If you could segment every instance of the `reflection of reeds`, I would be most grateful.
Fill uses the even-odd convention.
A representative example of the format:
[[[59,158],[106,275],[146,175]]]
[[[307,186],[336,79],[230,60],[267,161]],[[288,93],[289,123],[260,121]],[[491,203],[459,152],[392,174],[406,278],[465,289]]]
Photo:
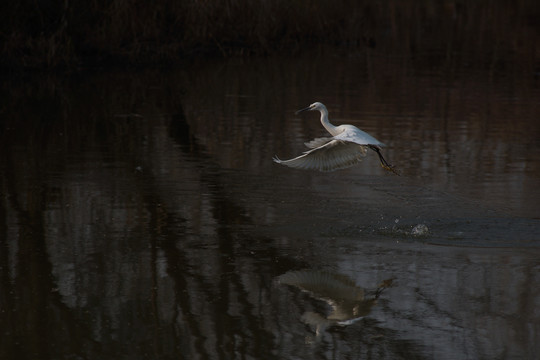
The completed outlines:
[[[0,13],[1,39],[3,65],[50,66],[82,62],[123,62],[140,63],[172,60],[189,55],[214,53],[225,55],[297,50],[304,43],[324,43],[355,48],[367,45],[393,51],[417,52],[435,48],[440,50],[474,52],[501,52],[507,50],[526,56],[537,56],[533,44],[538,43],[540,11],[535,0],[520,2],[478,1],[464,2],[453,0],[433,2],[429,1],[325,0],[292,1],[288,0],[263,1],[233,0],[226,1],[200,0],[138,2],[132,0],[95,0],[88,2],[43,2],[33,3],[9,2]]]

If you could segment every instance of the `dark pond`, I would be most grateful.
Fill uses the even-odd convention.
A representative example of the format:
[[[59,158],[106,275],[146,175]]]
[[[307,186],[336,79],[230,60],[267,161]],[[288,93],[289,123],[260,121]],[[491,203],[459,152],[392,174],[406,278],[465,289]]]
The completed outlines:
[[[159,70],[106,72],[95,70],[62,77],[39,75],[6,79],[2,82],[0,145],[0,358],[5,359],[401,359],[533,359],[540,355],[540,78],[534,70],[510,61],[474,65],[447,55],[428,54],[417,59],[370,55],[217,60]],[[304,151],[304,142],[325,134],[316,113],[293,114],[314,101],[326,103],[333,123],[353,123],[387,144],[383,155],[402,172],[400,177],[384,171],[373,153],[356,167],[331,173],[300,171],[272,163],[274,154],[287,159]]]

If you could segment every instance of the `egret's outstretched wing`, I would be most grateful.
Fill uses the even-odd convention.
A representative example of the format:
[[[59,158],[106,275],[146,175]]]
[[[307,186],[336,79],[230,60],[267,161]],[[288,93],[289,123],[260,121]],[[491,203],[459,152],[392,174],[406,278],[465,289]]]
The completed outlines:
[[[324,145],[329,142],[333,140],[333,138],[331,137],[323,137],[319,138],[316,138],[311,141],[304,143],[308,148],[313,149],[317,148]]]
[[[340,140],[332,140],[321,146],[308,151],[302,155],[289,160],[281,160],[275,156],[274,161],[277,163],[282,164],[293,168],[317,170],[327,172],[350,167],[361,161],[366,154],[367,150],[367,146]]]

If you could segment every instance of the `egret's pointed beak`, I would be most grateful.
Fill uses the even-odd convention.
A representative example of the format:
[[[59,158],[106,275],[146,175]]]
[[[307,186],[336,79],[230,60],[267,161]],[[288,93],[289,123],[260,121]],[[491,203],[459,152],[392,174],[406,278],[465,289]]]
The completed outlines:
[[[299,115],[298,114],[303,112],[306,111],[311,110],[311,106],[308,106],[308,107],[301,109],[295,112],[295,115]]]

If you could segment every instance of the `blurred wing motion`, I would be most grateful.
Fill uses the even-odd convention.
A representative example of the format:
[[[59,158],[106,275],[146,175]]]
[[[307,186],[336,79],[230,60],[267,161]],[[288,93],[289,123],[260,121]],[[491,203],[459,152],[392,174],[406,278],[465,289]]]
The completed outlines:
[[[314,149],[324,145],[333,140],[333,138],[331,137],[323,137],[319,138],[316,138],[309,142],[304,143],[306,147],[311,148],[309,149]]]
[[[306,143],[306,146],[312,149],[303,153],[303,155],[297,157],[289,160],[281,160],[275,156],[273,160],[277,163],[285,165],[294,168],[310,170],[317,170],[327,172],[350,167],[358,163],[366,156],[368,145],[360,145],[356,143],[332,138],[318,138]]]

